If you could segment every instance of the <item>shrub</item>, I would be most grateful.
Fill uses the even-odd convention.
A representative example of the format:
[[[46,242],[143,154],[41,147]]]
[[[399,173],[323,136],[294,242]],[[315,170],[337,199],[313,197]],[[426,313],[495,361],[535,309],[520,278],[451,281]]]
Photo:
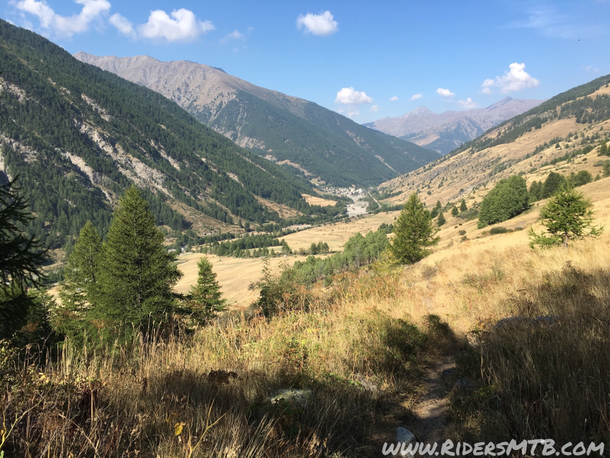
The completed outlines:
[[[506,233],[511,231],[505,227],[499,226],[498,226],[490,229],[489,233],[491,234],[489,235],[501,234]]]
[[[529,197],[525,180],[521,177],[516,175],[506,179],[500,180],[497,184],[487,195],[482,202],[479,214],[479,219],[478,228],[486,227],[487,225],[505,221],[521,213],[527,209],[529,204]]]

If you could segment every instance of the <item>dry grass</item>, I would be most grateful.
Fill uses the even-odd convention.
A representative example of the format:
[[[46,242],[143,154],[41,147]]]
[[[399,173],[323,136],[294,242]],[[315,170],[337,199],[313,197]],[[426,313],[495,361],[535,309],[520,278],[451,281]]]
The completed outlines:
[[[312,205],[327,206],[333,206],[337,203],[335,201],[314,196],[306,194],[302,194],[302,196],[308,204]]]
[[[346,275],[336,288],[319,297],[308,312],[289,312],[265,321],[261,316],[247,321],[242,314],[228,317],[190,334],[151,343],[137,342],[111,347],[76,350],[68,343],[54,364],[30,364],[25,360],[3,378],[0,410],[7,420],[20,419],[6,449],[21,457],[166,457],[249,456],[288,457],[321,456],[348,457],[375,456],[382,446],[377,442],[379,430],[392,432],[398,418],[409,414],[399,403],[409,406],[417,391],[416,379],[428,357],[429,339],[407,321],[394,318],[370,305],[368,300],[383,301],[397,297],[393,276],[369,274],[361,278]],[[304,405],[287,402],[270,403],[268,397],[276,389],[289,387],[313,389],[313,397]]]

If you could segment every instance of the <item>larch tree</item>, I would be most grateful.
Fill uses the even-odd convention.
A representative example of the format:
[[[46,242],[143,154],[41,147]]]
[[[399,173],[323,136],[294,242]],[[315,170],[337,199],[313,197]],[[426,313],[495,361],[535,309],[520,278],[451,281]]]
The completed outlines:
[[[540,210],[540,220],[545,228],[547,233],[536,234],[531,228],[529,234],[531,247],[538,245],[545,247],[557,245],[562,245],[567,248],[570,241],[588,236],[596,236],[601,234],[603,227],[593,226],[593,213],[591,200],[585,198],[583,194],[577,191],[573,187],[565,186]]]
[[[429,254],[428,247],[435,245],[440,239],[436,235],[437,229],[433,223],[430,214],[418,197],[416,193],[413,193],[405,205],[393,228],[394,237],[390,246],[390,249],[395,259],[400,263],[411,264],[419,261]]]
[[[169,320],[175,301],[172,289],[182,275],[174,263],[175,255],[164,248],[164,235],[156,227],[156,222],[146,202],[137,188],[133,186],[125,192],[116,209],[107,236],[107,241],[103,244],[100,256],[100,266],[93,301],[95,306],[92,310],[95,317],[110,326],[130,325],[143,330],[150,323],[161,324]]]

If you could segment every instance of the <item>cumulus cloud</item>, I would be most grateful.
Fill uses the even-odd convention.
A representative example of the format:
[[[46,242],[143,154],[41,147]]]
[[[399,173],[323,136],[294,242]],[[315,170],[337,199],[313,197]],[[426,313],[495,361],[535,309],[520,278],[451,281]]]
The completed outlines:
[[[193,41],[203,34],[215,29],[214,25],[209,21],[202,21],[198,20],[193,12],[186,9],[183,8],[172,11],[169,16],[164,10],[155,10],[151,12],[147,23],[138,26],[138,32],[141,37],[152,39],[163,39],[169,42],[182,41]]]
[[[394,96],[389,99],[389,100],[393,102],[398,100],[400,99],[396,96]]]
[[[378,105],[373,105],[370,109],[371,112],[375,113],[379,111],[380,109]]]
[[[456,93],[452,93],[449,89],[440,88],[440,86],[435,92],[445,98],[454,96],[455,94]]]
[[[352,117],[360,115],[359,111],[357,110],[353,110],[355,111],[348,111],[348,117],[352,118]]]
[[[62,37],[71,37],[75,34],[88,31],[90,24],[108,12],[112,5],[106,0],[75,0],[75,3],[82,5],[82,10],[77,14],[67,17],[56,14],[52,8],[48,6],[45,0],[23,0],[15,3],[15,7],[21,11],[34,15],[39,19],[42,28]]]
[[[498,76],[494,79],[487,79],[483,82],[481,92],[488,94],[492,93],[492,88],[499,88],[501,93],[505,93],[516,92],[528,88],[539,86],[539,81],[531,76],[524,70],[526,64],[513,63],[509,65],[509,69],[502,77]]]
[[[135,36],[135,31],[131,23],[124,17],[118,13],[116,13],[109,18],[109,22],[119,30],[123,34],[129,36]]]
[[[296,22],[297,28],[300,29],[304,28],[306,32],[321,36],[329,35],[337,31],[338,31],[338,25],[330,11],[324,11],[317,15],[309,13],[304,16],[303,15],[299,15]]]
[[[458,100],[458,106],[459,104],[460,108],[467,109],[471,109],[478,108],[478,105],[474,102],[473,102],[471,98],[467,98],[466,100]]]
[[[414,94],[410,99],[412,101],[419,99],[423,97],[423,94],[419,93],[418,94]]]
[[[245,38],[245,35],[241,33],[237,30],[234,30],[234,31],[226,35],[221,41],[222,44],[231,40],[241,40]]]
[[[352,87],[347,88],[342,88],[337,94],[336,98],[335,103],[339,104],[352,105],[360,105],[370,103],[374,100],[371,97],[367,96],[365,92],[357,91]]]

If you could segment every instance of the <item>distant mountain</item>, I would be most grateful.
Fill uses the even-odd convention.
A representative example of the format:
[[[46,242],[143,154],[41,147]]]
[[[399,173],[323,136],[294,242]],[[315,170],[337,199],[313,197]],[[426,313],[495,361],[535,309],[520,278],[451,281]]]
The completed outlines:
[[[364,124],[363,126],[410,141],[442,154],[446,154],[466,142],[472,140],[498,124],[542,104],[543,100],[532,100],[514,99],[508,97],[486,108],[468,110],[464,111],[448,111],[438,114],[431,111],[425,107],[420,107],[402,116],[393,118],[387,117],[374,122]]]
[[[439,157],[437,153],[400,139],[367,129],[347,118],[311,102],[257,86],[228,74],[221,69],[186,61],[162,62],[147,56],[118,58],[113,56],[99,57],[80,52],[74,55],[79,60],[99,67],[138,84],[149,88],[173,100],[200,121],[246,148],[310,179],[318,178],[329,184],[340,186],[377,184],[419,167]]]
[[[282,212],[307,214],[326,213],[330,210],[310,207],[302,198],[302,193],[314,193],[310,183],[287,172],[283,168],[252,153],[199,122],[173,102],[153,91],[81,62],[43,37],[0,20],[0,181],[19,176],[18,183],[36,215],[28,230],[56,248],[71,241],[88,219],[103,233],[108,226],[113,207],[125,189],[133,184],[142,189],[159,223],[176,230],[192,230],[199,235],[225,229],[241,220],[262,223],[281,220]]]

